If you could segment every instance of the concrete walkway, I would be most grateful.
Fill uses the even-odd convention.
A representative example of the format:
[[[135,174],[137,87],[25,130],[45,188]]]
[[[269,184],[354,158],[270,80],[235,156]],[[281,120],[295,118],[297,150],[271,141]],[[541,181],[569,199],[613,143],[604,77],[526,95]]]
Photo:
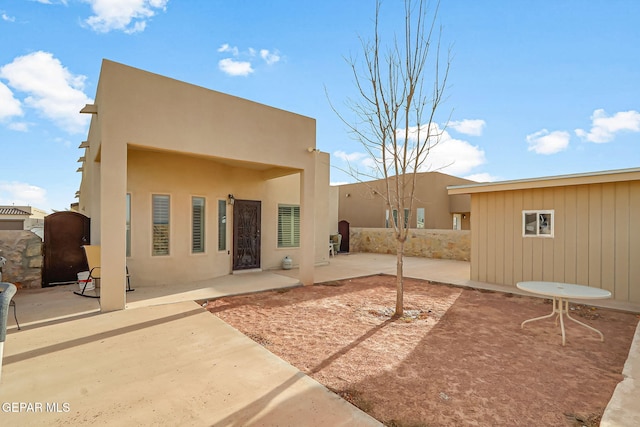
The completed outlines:
[[[19,291],[15,298],[22,330],[16,330],[11,309],[0,388],[0,425],[96,425],[311,426],[367,426],[379,423],[200,307],[201,301],[227,295],[298,286],[297,270],[232,275],[208,281],[138,288],[127,296],[127,310],[100,314],[98,301],[73,295],[74,286]],[[395,256],[372,254],[341,254],[331,259],[329,266],[316,267],[316,283],[380,273],[395,274]],[[446,283],[500,290],[505,288],[469,281],[469,262],[405,258],[405,275]],[[630,425],[626,420],[638,420],[638,388],[631,380],[619,386],[603,418],[607,426]],[[637,333],[634,353],[627,363],[625,373],[637,375],[640,365]]]

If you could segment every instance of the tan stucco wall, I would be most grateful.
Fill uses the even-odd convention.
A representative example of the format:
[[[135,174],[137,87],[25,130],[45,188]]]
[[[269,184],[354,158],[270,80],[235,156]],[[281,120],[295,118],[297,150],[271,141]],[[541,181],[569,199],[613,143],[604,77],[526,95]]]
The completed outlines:
[[[338,217],[339,201],[339,186],[330,186],[328,192],[329,190],[329,230],[332,232],[329,234],[336,234],[338,231],[338,225],[339,221]]]
[[[128,260],[129,268],[135,283],[142,284],[160,284],[178,281],[187,282],[225,275],[232,272],[232,258],[233,207],[227,203],[227,250],[218,251],[218,235],[217,212],[219,199],[228,202],[228,195],[233,194],[236,200],[253,200],[261,202],[261,265],[263,270],[280,268],[282,259],[285,255],[291,257],[295,265],[299,264],[300,248],[277,248],[277,213],[279,204],[300,205],[300,180],[298,174],[264,181],[261,171],[235,168],[209,160],[171,153],[155,152],[140,150],[128,150],[128,191],[131,195],[132,205],[132,233],[131,256]],[[151,198],[153,194],[166,194],[170,196],[170,256],[152,256]],[[205,244],[205,253],[191,254],[191,200],[193,196],[204,197],[206,201]],[[316,234],[324,230],[324,235],[328,236],[327,206],[316,211]],[[328,261],[328,253],[323,246],[316,248],[315,262],[319,264]]]
[[[538,280],[574,283],[610,290],[615,300],[640,303],[640,193],[640,180],[632,181],[560,186],[555,182],[552,187],[506,191],[485,192],[472,194],[472,251],[471,280],[511,285],[515,285],[518,281]],[[522,237],[522,210],[554,210],[555,220],[555,233],[553,238]]]
[[[316,239],[316,201],[326,204],[326,190],[316,188],[320,182],[328,181],[328,156],[315,151],[315,120],[306,117],[105,60],[103,64],[92,114],[80,191],[79,211],[92,218],[92,243],[102,245],[102,279],[101,306],[104,311],[124,308],[125,223],[126,193],[131,190],[134,206],[133,216],[150,216],[150,192],[173,193],[171,203],[173,215],[187,215],[179,208],[190,202],[190,195],[206,195],[210,212],[216,199],[231,192],[239,199],[268,201],[266,181],[288,175],[298,176],[297,197],[301,206],[301,246],[299,250],[299,278],[303,284],[313,283],[313,269],[321,238]],[[203,280],[209,274],[221,274],[229,264],[224,254],[216,255],[208,263],[186,253],[190,233],[184,234],[186,218],[176,217],[172,226],[173,258],[161,263],[150,259],[147,238],[151,228],[136,231],[137,248],[130,259],[132,274],[150,281],[152,277],[170,280],[181,269],[190,271],[179,276]],[[279,255],[267,247],[269,236],[262,245],[263,266],[272,266]],[[165,167],[163,173],[157,165],[137,153],[164,152],[161,157],[152,157]],[[271,213],[263,209],[263,222],[272,220]],[[191,160],[180,158],[173,162],[174,156],[191,156]],[[317,176],[317,167],[327,169]]]
[[[466,261],[470,261],[471,243],[471,235],[469,231],[459,230],[410,229],[408,233],[408,239],[405,244],[404,255],[409,256]],[[393,231],[389,229],[371,228],[356,228],[350,228],[350,252],[364,252],[390,254],[396,254],[397,242],[393,235]]]
[[[466,195],[452,197],[448,195],[447,186],[474,183],[472,181],[436,172],[417,173],[416,191],[411,214],[410,227],[416,228],[416,208],[425,208],[425,229],[452,229],[453,225],[452,213],[465,213],[466,217],[462,224],[462,229],[469,229],[470,196]],[[385,227],[386,213],[387,208],[383,199],[379,194],[385,194],[385,180],[377,180],[368,182],[339,185],[339,198],[338,219],[348,221],[351,226],[368,228]],[[398,216],[402,218],[402,214]]]

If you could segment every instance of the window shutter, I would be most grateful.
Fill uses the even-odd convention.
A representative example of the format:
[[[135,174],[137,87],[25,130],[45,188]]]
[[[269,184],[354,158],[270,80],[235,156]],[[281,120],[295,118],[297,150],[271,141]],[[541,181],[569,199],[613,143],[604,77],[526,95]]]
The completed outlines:
[[[278,247],[300,247],[300,210],[299,206],[278,206]]]
[[[153,195],[152,205],[153,227],[153,255],[169,255],[169,223],[170,197],[167,195]]]
[[[205,199],[201,197],[192,197],[192,253],[202,253],[205,249],[204,241],[205,235],[204,225],[205,217]]]

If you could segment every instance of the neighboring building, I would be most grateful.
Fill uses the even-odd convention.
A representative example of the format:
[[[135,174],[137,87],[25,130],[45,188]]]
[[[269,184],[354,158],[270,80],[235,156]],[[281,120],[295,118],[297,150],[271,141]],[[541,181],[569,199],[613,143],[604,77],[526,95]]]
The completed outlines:
[[[328,262],[329,210],[329,155],[316,150],[316,127],[313,119],[105,60],[102,65],[95,102],[81,111],[92,115],[88,138],[80,147],[86,149],[80,158],[82,177],[77,211],[91,218],[91,241],[102,246],[101,308],[106,311],[125,308],[125,263],[136,285],[193,282],[243,270],[279,268],[286,254],[299,266],[299,280],[312,285],[314,264]]]
[[[447,186],[468,184],[477,182],[448,175],[438,172],[425,172],[416,174],[416,188],[412,211],[409,216],[408,208],[400,217],[409,219],[409,228],[440,229],[455,229],[468,230],[470,226],[470,197],[466,195],[448,195]],[[351,227],[374,228],[385,228],[390,226],[390,221],[399,217],[397,212],[390,212],[380,194],[386,194],[384,179],[343,185],[338,186],[338,221],[346,220]]]
[[[615,300],[640,304],[640,199],[640,168],[581,174],[449,187],[449,195],[471,195],[472,225],[471,280],[509,285],[522,281],[539,280],[573,283],[610,290]]]
[[[8,206],[0,206],[0,230],[27,230],[32,231],[42,238],[42,232],[44,225],[44,218],[47,214],[47,211],[29,206]]]

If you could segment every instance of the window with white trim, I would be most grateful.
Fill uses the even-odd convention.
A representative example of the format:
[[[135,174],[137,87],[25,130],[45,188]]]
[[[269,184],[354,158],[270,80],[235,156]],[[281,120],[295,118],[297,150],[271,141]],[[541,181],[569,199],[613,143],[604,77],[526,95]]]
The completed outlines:
[[[523,237],[553,237],[554,233],[554,210],[525,210],[522,212],[523,224]]]
[[[152,255],[154,256],[169,255],[170,218],[170,195],[160,195],[154,194],[152,197],[153,247],[152,245]]]
[[[203,253],[205,250],[205,198],[201,197],[192,197],[192,253]]]
[[[277,236],[279,248],[296,247],[300,247],[300,207],[295,205],[278,205],[278,234]]]

